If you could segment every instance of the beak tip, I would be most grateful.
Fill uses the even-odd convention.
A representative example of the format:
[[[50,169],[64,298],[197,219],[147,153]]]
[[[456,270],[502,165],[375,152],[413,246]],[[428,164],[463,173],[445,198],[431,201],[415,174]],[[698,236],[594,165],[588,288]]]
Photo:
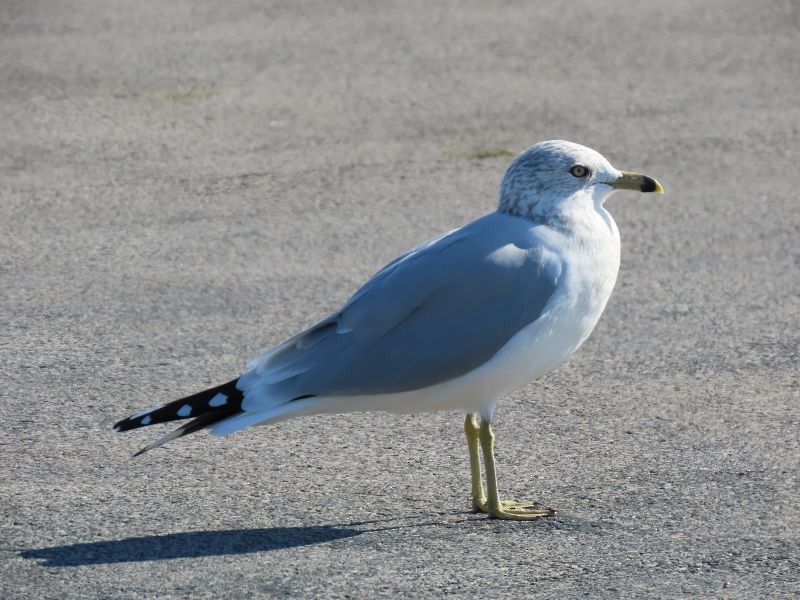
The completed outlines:
[[[646,175],[642,175],[641,178],[640,190],[643,192],[650,192],[663,193],[664,189],[662,185],[656,180]]]

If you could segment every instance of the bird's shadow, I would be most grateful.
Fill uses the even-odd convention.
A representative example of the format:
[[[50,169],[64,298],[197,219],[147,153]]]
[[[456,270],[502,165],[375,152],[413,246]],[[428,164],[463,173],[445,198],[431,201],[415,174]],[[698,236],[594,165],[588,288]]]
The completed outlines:
[[[356,536],[366,531],[345,527],[323,526],[308,526],[304,527],[281,527],[188,532],[73,544],[20,551],[20,557],[41,560],[44,566],[68,567],[101,564],[112,564],[139,561],[154,561],[181,558],[189,558],[256,553],[312,545]]]
[[[421,527],[442,526],[441,520],[405,523],[402,516],[349,523],[336,526],[329,525],[290,527],[253,528],[225,530],[196,531],[137,537],[114,540],[80,543],[19,551],[19,557],[41,561],[41,566],[62,567],[154,561],[182,558],[193,558],[250,554],[306,546],[354,537],[361,534]],[[561,516],[553,519],[543,519],[538,530],[554,532],[563,529],[601,535],[605,532],[600,524],[588,522],[578,518]],[[455,521],[467,525],[493,528],[523,526],[519,521],[494,521],[471,515]],[[401,521],[401,524],[388,524],[393,521]],[[452,514],[462,516],[460,511]],[[523,524],[529,528],[533,524]]]

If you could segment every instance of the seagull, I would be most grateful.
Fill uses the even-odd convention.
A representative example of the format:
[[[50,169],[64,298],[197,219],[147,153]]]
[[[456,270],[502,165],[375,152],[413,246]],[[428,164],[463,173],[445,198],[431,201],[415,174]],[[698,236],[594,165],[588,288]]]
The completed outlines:
[[[572,142],[553,140],[535,144],[514,158],[501,183],[498,210],[419,245],[388,263],[351,296],[341,309],[253,359],[244,373],[231,381],[119,421],[113,429],[123,431],[174,420],[192,420],[137,452],[134,457],[172,440],[203,429],[221,437],[251,426],[272,424],[299,416],[379,410],[396,414],[459,410],[466,414],[464,426],[470,459],[472,511],[485,513],[491,518],[528,521],[555,514],[554,510],[538,503],[499,500],[492,421],[498,400],[559,366],[581,346],[598,322],[614,287],[620,263],[619,230],[603,203],[616,190],[664,193],[657,180],[642,174],[617,170],[599,152]],[[486,483],[484,490],[480,456],[482,451]]]

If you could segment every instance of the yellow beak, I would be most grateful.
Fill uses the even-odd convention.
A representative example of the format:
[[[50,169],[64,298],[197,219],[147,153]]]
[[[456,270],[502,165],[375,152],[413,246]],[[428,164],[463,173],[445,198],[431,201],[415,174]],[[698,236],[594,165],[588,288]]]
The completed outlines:
[[[646,175],[633,172],[623,172],[620,177],[608,184],[617,189],[622,190],[631,190],[643,192],[652,192],[663,193],[665,188],[656,180]]]

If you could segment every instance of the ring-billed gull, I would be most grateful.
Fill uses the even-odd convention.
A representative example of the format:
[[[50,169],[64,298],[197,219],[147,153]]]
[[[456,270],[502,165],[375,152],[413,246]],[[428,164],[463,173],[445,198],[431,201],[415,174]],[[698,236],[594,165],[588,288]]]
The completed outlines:
[[[491,423],[497,400],[560,365],[585,341],[600,318],[614,286],[620,262],[620,239],[616,224],[602,204],[616,189],[663,193],[660,183],[642,174],[619,171],[595,150],[567,141],[545,141],[532,146],[514,159],[502,180],[498,210],[418,246],[389,263],[357,291],[340,310],[253,359],[246,372],[230,382],[122,420],[115,425],[116,432],[189,417],[193,420],[136,453],[137,455],[182,436],[206,428],[220,437],[253,425],[269,424],[304,415],[374,410],[403,413],[449,410],[463,410],[470,458],[473,509],[495,518],[530,520],[555,513],[552,509],[537,504],[499,500]],[[483,487],[479,448],[483,451],[487,484]]]

